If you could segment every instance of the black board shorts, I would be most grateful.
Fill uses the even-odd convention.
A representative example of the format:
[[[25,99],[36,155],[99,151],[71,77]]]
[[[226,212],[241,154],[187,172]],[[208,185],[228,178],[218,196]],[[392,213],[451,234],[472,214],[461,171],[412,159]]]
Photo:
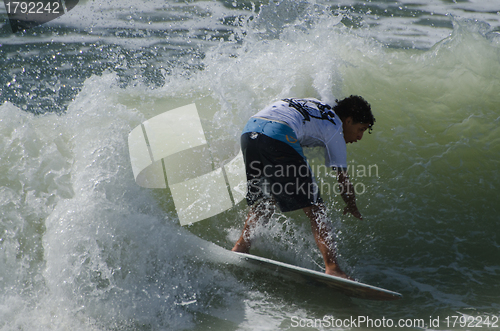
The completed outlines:
[[[318,186],[315,181],[311,170],[304,156],[298,153],[297,149],[282,141],[270,137],[262,133],[254,132],[244,132],[241,137],[241,145],[246,171],[248,189],[246,198],[248,205],[252,205],[261,199],[273,198],[282,212],[286,212],[304,208],[316,204],[320,201]]]

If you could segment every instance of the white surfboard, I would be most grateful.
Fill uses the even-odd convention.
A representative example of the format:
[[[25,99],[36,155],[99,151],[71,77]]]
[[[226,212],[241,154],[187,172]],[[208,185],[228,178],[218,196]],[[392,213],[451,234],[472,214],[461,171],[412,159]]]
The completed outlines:
[[[324,273],[261,257],[249,254],[234,252],[244,261],[264,268],[272,272],[278,276],[288,278],[301,283],[311,283],[317,285],[326,286],[341,292],[349,296],[365,299],[376,300],[394,300],[401,299],[403,296],[399,293],[344,278],[328,275]]]

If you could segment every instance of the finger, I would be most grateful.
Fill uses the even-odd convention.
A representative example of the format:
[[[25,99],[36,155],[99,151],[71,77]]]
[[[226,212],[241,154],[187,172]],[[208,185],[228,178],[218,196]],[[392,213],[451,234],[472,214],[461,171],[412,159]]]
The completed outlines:
[[[358,210],[354,210],[356,211],[352,211],[351,214],[355,217],[359,219],[362,219],[363,218],[361,214]]]
[[[360,214],[359,210],[355,209],[357,210],[352,211],[352,215],[356,217],[361,219],[362,217],[361,212]]]

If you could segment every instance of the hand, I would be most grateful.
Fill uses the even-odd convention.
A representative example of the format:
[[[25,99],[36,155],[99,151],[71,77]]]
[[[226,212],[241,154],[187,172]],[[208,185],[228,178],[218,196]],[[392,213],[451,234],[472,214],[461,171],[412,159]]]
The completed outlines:
[[[361,214],[357,208],[356,205],[348,205],[344,208],[343,215],[345,215],[349,212],[350,213],[355,217],[359,219],[363,219],[363,218]]]

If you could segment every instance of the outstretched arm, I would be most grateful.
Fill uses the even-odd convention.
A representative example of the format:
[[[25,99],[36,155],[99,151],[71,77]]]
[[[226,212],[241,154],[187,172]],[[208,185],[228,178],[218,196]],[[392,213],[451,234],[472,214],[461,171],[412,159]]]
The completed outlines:
[[[354,216],[362,220],[362,216],[358,209],[356,205],[356,199],[354,190],[354,186],[352,184],[349,180],[348,176],[347,171],[337,170],[337,177],[340,187],[341,195],[343,199],[347,206],[344,209],[343,215],[350,213]]]

